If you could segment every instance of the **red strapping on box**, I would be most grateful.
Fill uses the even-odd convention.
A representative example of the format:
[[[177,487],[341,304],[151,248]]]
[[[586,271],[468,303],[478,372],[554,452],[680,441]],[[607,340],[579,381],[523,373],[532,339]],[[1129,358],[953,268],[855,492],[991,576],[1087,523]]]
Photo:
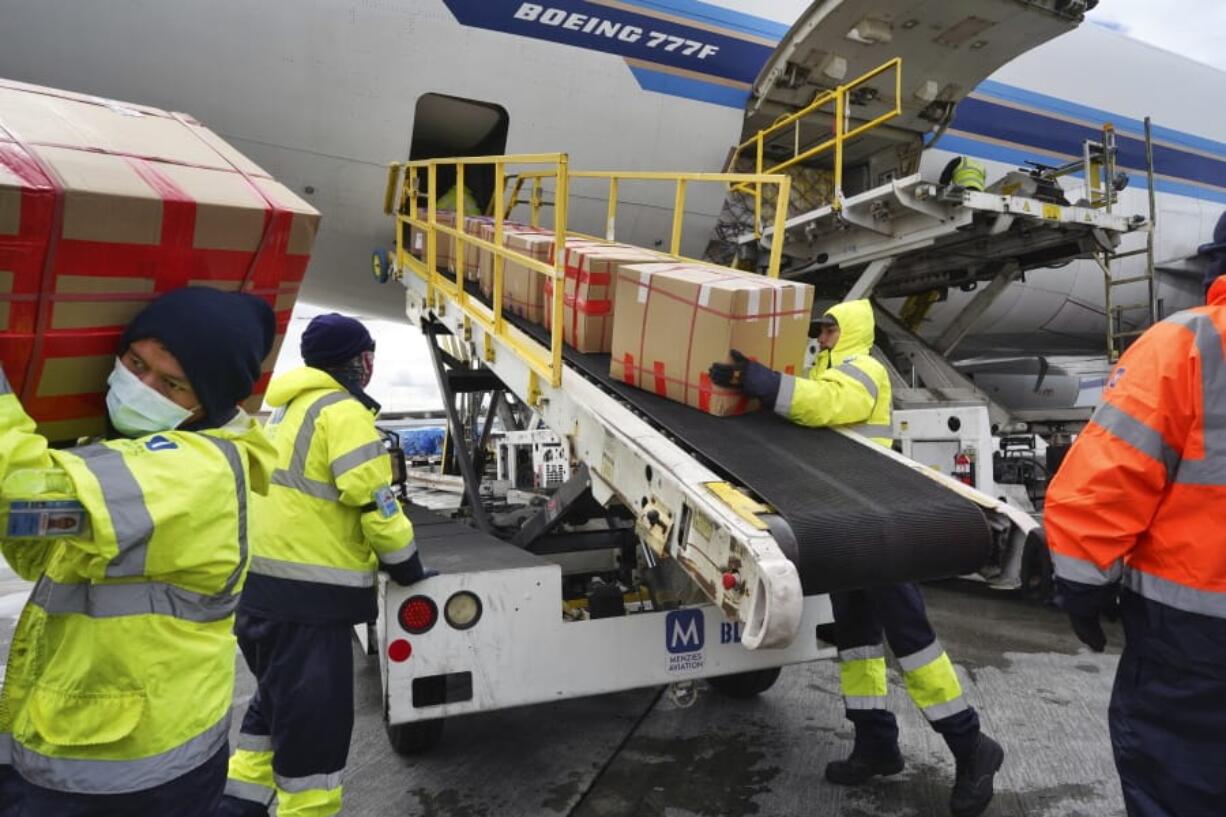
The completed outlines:
[[[785,369],[784,373],[790,376],[795,374],[795,366],[790,364],[786,366],[785,365]]]
[[[636,385],[634,356],[628,352],[624,354],[623,365],[623,380],[632,387]]]
[[[186,118],[179,114],[171,113],[172,117],[186,128],[199,141],[215,153],[246,181],[249,186],[267,205],[263,235],[240,286],[240,291],[248,291],[256,287],[266,288],[275,281],[266,280],[275,273],[275,268],[261,263],[267,253],[286,255],[293,214],[277,205],[256,183],[253,176],[239,167],[204,138]]]
[[[699,409],[709,414],[711,397],[713,389],[713,384],[708,373],[700,373],[699,382]]]
[[[45,162],[34,150],[26,146],[14,132],[0,122],[0,129],[25,155],[29,164],[28,169],[35,169],[52,192],[54,197],[47,243],[44,256],[40,290],[45,296],[40,299],[37,309],[31,353],[19,393],[19,399],[24,403],[34,394],[36,370],[41,359],[45,332],[50,322],[51,302],[45,295],[51,291],[54,274],[56,252],[62,233],[64,210],[64,184],[49,163]]]
[[[612,312],[613,302],[607,299],[587,299],[570,296],[566,302],[569,305],[573,305],[577,311],[586,316],[606,316]]]
[[[168,249],[171,262],[155,280],[160,293],[186,286],[189,280],[188,265],[188,255],[193,245],[196,210],[196,201],[169,177],[148,161],[128,158],[126,163],[162,198],[162,218],[160,244],[164,252]]]
[[[664,362],[660,361],[655,361],[653,365],[654,378],[655,380],[654,386],[656,394],[663,397],[667,396],[667,386],[668,380]]]

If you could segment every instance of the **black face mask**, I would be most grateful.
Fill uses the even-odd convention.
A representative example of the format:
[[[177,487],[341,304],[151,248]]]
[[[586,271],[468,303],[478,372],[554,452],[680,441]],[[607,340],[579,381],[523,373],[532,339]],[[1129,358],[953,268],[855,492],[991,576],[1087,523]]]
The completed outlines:
[[[361,354],[337,366],[326,368],[325,371],[330,375],[353,396],[369,409],[376,412],[380,409],[380,404],[372,398],[365,392],[363,383],[366,379],[367,373]]]

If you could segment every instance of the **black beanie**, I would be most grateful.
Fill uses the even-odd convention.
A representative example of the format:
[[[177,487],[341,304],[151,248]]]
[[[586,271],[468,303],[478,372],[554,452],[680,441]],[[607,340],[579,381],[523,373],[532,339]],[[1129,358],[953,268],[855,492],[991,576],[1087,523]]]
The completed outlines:
[[[343,364],[365,351],[372,351],[375,347],[375,342],[364,325],[356,319],[336,313],[328,313],[314,317],[304,332],[300,344],[300,352],[305,364],[311,367],[326,369]]]
[[[120,342],[120,355],[135,341],[150,338],[160,341],[181,365],[204,410],[205,418],[191,428],[211,428],[223,425],[231,419],[238,403],[249,396],[261,373],[262,363],[271,351],[276,331],[274,311],[262,299],[248,294],[222,291],[205,287],[188,287],[169,292],[151,303],[136,316],[127,328]]]

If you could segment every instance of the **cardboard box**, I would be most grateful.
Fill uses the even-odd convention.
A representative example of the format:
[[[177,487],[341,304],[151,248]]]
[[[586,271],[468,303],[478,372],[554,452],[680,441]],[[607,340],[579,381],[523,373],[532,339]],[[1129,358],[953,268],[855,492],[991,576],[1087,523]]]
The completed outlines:
[[[795,375],[803,364],[814,289],[806,284],[694,263],[656,263],[623,266],[617,273],[611,358],[611,377],[718,416],[740,414],[754,407],[739,391],[714,387],[707,373],[713,363],[726,361],[732,348],[781,372]]]
[[[504,266],[503,281],[503,305],[505,311],[525,318],[534,323],[543,323],[546,309],[545,288],[550,279],[543,274],[509,258]],[[555,238],[551,232],[522,232],[505,236],[505,242],[508,249],[550,265],[554,264]],[[567,249],[604,244],[594,240],[578,238],[568,238],[566,244]]]
[[[610,353],[614,320],[613,305],[614,285],[616,273],[624,266],[661,261],[666,257],[652,251],[626,244],[593,244],[585,246],[568,246],[565,274],[563,337],[567,344],[584,353]],[[551,328],[551,312],[548,307],[552,294],[552,280],[546,279],[544,296],[546,304],[544,326]]]
[[[309,205],[193,118],[144,106],[9,81],[0,81],[0,360],[13,387],[45,436],[59,442],[104,432],[106,383],[123,329],[137,312],[161,293],[190,284],[247,291],[264,298],[276,310],[279,346],[305,273],[320,215]],[[276,356],[273,352],[248,407],[258,407]]]
[[[493,253],[485,250],[481,249],[477,257],[477,278],[481,292],[488,298],[492,296],[493,284]],[[504,222],[503,229],[503,239],[505,244],[511,235],[528,234],[552,236],[552,231],[547,229],[514,222]],[[492,219],[487,223],[481,223],[478,227],[478,236],[487,241],[494,242],[494,228]]]
[[[454,238],[439,232],[436,239],[436,268],[441,271],[454,271],[453,262],[455,251],[455,245]],[[426,260],[426,232],[409,225],[408,229],[408,244],[410,253],[420,260]],[[435,218],[436,222],[448,226],[455,226],[455,214],[451,211],[436,211]],[[417,218],[426,221],[427,215],[425,209],[419,207]]]

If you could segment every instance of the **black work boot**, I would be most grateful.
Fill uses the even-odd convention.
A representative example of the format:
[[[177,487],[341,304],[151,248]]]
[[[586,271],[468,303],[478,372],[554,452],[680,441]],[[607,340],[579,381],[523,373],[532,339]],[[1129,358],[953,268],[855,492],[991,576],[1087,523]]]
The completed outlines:
[[[825,769],[825,776],[828,781],[837,785],[852,786],[863,784],[875,776],[891,776],[904,770],[904,760],[896,744],[885,751],[867,751],[858,744],[847,759],[829,762]]]
[[[964,757],[956,758],[956,775],[950,801],[950,809],[953,817],[979,817],[988,806],[994,795],[993,783],[995,775],[1002,765],[1004,754],[1002,747],[991,738],[981,733],[973,752]]]

